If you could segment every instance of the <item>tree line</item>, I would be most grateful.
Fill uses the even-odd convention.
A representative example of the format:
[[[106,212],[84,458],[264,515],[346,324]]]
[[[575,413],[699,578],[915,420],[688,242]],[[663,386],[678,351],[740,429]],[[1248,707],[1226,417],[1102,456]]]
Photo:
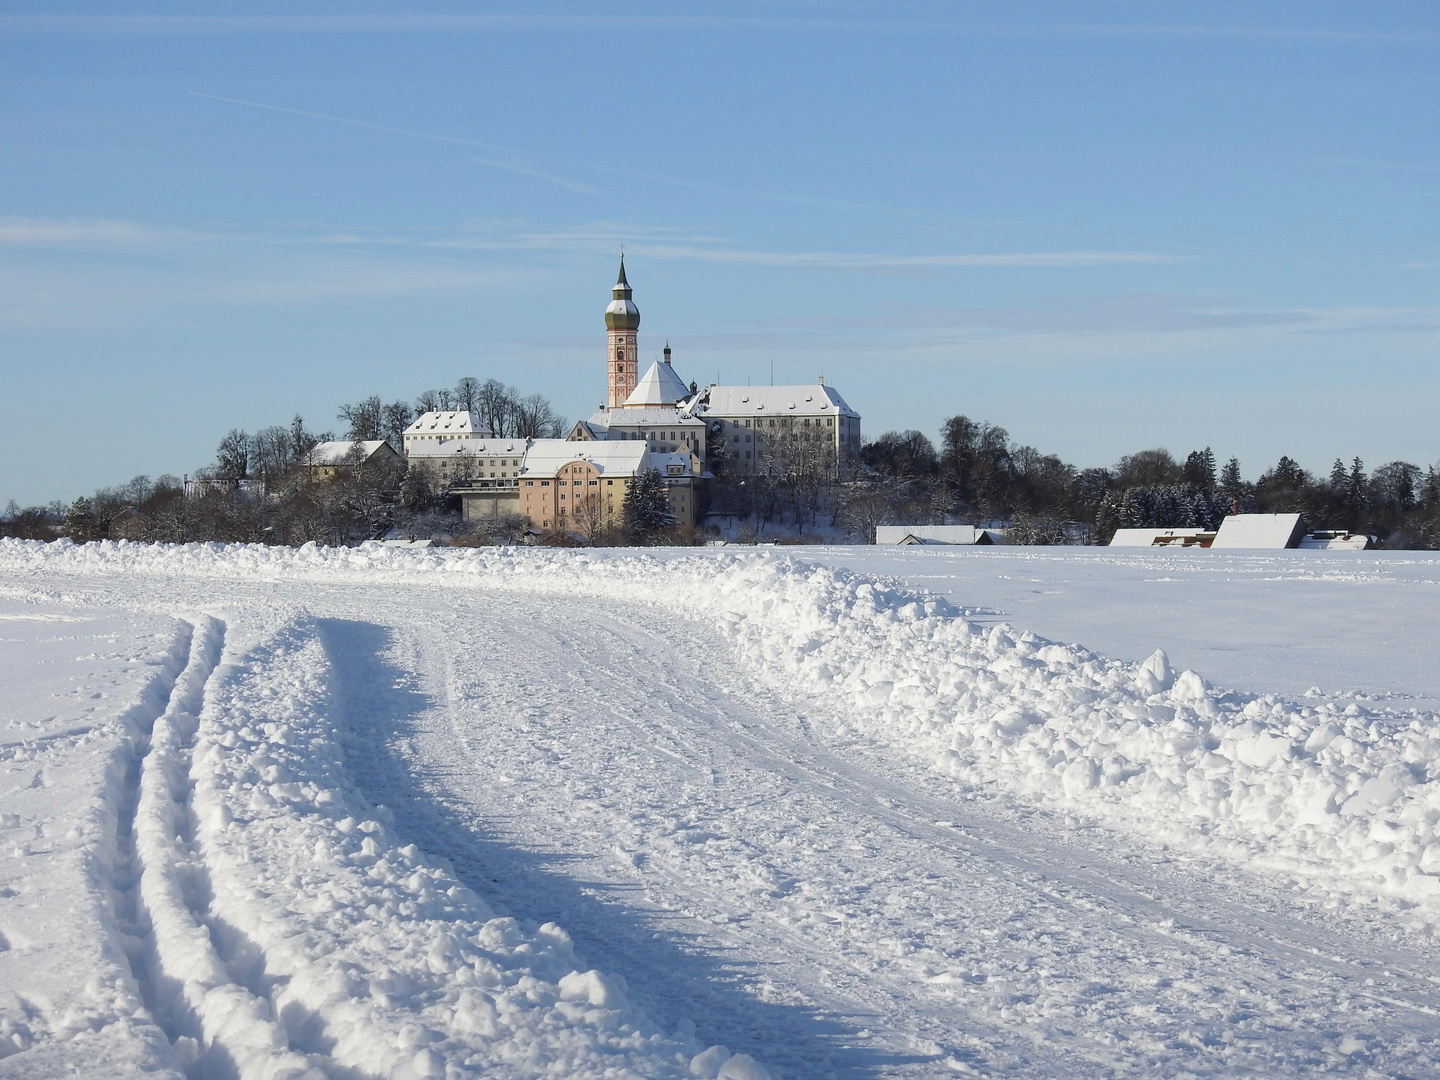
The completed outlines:
[[[1031,446],[1014,443],[1004,428],[958,415],[943,422],[938,448],[924,433],[912,430],[885,433],[862,447],[860,477],[839,500],[837,520],[870,537],[876,524],[1009,521],[1013,543],[1106,543],[1119,527],[1215,529],[1230,512],[1269,513],[1300,512],[1313,528],[1344,529],[1377,537],[1385,547],[1440,549],[1440,469],[1395,460],[1368,471],[1359,457],[1336,461],[1327,475],[1313,476],[1287,455],[1253,481],[1244,479],[1240,461],[1232,456],[1221,465],[1210,447],[1188,452],[1182,461],[1158,447],[1126,455],[1110,468],[1079,468]]]
[[[702,497],[702,508],[753,523],[752,532],[786,521],[798,533],[823,521],[865,541],[879,524],[1007,523],[1011,542],[1026,544],[1106,543],[1119,527],[1215,529],[1230,512],[1302,512],[1311,526],[1372,534],[1386,547],[1440,549],[1440,472],[1398,460],[1368,470],[1359,457],[1335,461],[1328,474],[1312,475],[1286,455],[1251,482],[1234,456],[1221,464],[1209,446],[1176,458],[1164,449],[1140,450],[1105,468],[1082,468],[1012,440],[1003,427],[957,415],[943,422],[937,443],[916,430],[886,432],[863,446],[853,470],[842,470],[831,445],[798,429],[766,436],[754,472],[730,461],[723,439],[711,442],[707,466],[716,478]],[[298,414],[286,425],[226,433],[213,460],[189,479],[140,477],[67,504],[22,508],[11,502],[0,519],[0,536],[237,541],[348,544],[395,529],[421,535],[443,533],[486,543],[518,536],[524,519],[460,522],[456,500],[401,464],[364,464],[358,455],[349,466],[319,477],[309,458],[315,444],[335,439],[331,431],[313,432]],[[412,402],[383,402],[377,395],[342,405],[337,412],[344,441],[383,439],[400,451],[403,432],[420,413],[434,409],[470,410],[500,438],[563,437],[567,425],[541,394],[525,395],[499,381],[464,378],[452,388],[424,391]],[[620,535],[589,538],[594,542],[658,542],[674,530],[657,495],[640,484]]]
[[[365,463],[359,454],[343,468],[317,470],[311,456],[316,444],[338,439],[332,430],[313,431],[299,414],[286,425],[272,425],[253,432],[232,428],[220,441],[214,459],[185,478],[138,476],[124,484],[98,490],[71,502],[21,508],[12,499],[0,519],[0,535],[49,540],[64,534],[79,542],[107,538],[184,543],[190,541],[350,544],[400,528],[424,537],[440,532],[477,543],[516,538],[525,526],[522,518],[467,523],[460,519],[458,500],[432,490],[422,473],[406,474],[401,463]],[[413,400],[385,403],[375,395],[338,407],[339,439],[352,442],[382,439],[402,451],[404,430],[422,413],[433,410],[473,410],[498,437],[561,437],[567,422],[541,394],[525,394],[499,381],[464,377],[452,388],[424,391]]]

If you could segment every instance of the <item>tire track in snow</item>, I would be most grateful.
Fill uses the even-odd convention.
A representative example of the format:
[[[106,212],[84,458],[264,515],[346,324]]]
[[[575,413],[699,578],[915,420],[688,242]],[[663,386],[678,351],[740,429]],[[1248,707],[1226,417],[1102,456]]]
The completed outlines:
[[[235,969],[263,972],[263,966],[208,916],[212,898],[210,874],[196,840],[191,754],[208,683],[224,649],[224,624],[202,616],[192,630],[188,663],[177,679],[164,713],[155,721],[139,770],[136,808],[133,819],[133,851],[138,873],[136,920],[145,931],[142,960],[147,1004],[170,1039],[180,1064],[192,1075],[250,1080],[285,1080],[326,1075],[308,1057],[293,1051],[261,985],[246,985],[235,977]]]
[[[589,601],[562,605],[491,597],[482,630],[470,611],[465,631],[478,639],[470,649],[458,649],[456,627],[431,623],[407,629],[431,637],[431,655],[482,666],[437,675],[449,689],[469,681],[469,694],[449,705],[480,776],[459,796],[526,845],[592,861],[586,871],[617,899],[629,888],[584,837],[630,827],[626,813],[604,825],[593,799],[578,805],[561,793],[563,770],[587,759],[593,777],[636,782],[631,758],[652,757],[633,795],[681,813],[707,799],[666,792],[668,781],[691,785],[679,772],[721,773],[718,795],[707,805],[717,831],[748,843],[752,854],[665,855],[663,829],[642,839],[647,858],[622,876],[655,891],[663,907],[740,916],[705,927],[701,948],[729,955],[732,969],[756,974],[783,957],[783,976],[833,1015],[883,1029],[875,1040],[900,1055],[919,1036],[962,1050],[943,1030],[980,1037],[983,1051],[957,1057],[982,1068],[1028,1075],[1125,1072],[1144,1051],[1104,1049],[1103,1035],[1146,1035],[1173,1065],[1187,1053],[1172,1040],[1235,1029],[1260,1053],[1268,1038],[1245,1030],[1275,1008],[1290,1026],[1266,1064],[1286,1073],[1335,1055],[1333,1029],[1337,999],[1353,1000],[1342,1023],[1377,1045],[1435,1041],[1436,1027],[1425,1002],[1431,987],[1424,950],[1372,950],[1373,938],[1346,939],[1343,930],[1303,916],[1265,885],[1258,912],[1204,877],[1206,866],[1159,868],[1097,853],[991,807],[934,796],[941,782],[865,748],[832,752],[807,740],[794,708],[730,675],[709,677],[737,694],[706,686],[704,668],[723,664],[712,643],[688,627],[669,625],[662,633],[616,605]],[[865,892],[916,884],[904,872],[907,859],[928,860],[939,885],[956,897],[973,896],[972,918],[994,924],[996,947],[1013,957],[1013,993],[962,978],[928,987],[920,963],[890,963],[877,950],[886,921],[878,905],[865,906]],[[883,850],[853,897],[837,878],[800,903],[727,897],[705,865],[759,857],[789,871],[762,828],[767,814],[828,821],[834,830],[872,829]],[[1056,977],[1095,980],[1098,994],[1160,1010],[1153,1025],[1125,1020],[1120,1007],[1101,1006],[1105,1030],[1066,1029],[1043,1016],[1034,1028],[1018,1019],[1046,976],[1026,972],[1047,963],[1071,968]],[[1004,905],[1024,905],[1027,921],[1055,923],[1059,948],[1012,934]],[[1149,993],[1134,989],[1159,958],[1184,976]],[[947,927],[919,926],[931,939],[970,936],[952,904]],[[818,925],[825,908],[859,903],[860,922]],[[479,790],[499,771],[517,779],[508,799]],[[464,779],[442,758],[425,771],[447,785]],[[616,789],[604,814],[623,811],[627,789]],[[551,743],[568,729],[584,730],[564,751]],[[801,873],[823,869],[824,857],[800,861]],[[505,806],[524,800],[526,822]],[[551,763],[535,759],[539,747],[557,756]],[[1404,1070],[1410,1050],[1391,1060]]]

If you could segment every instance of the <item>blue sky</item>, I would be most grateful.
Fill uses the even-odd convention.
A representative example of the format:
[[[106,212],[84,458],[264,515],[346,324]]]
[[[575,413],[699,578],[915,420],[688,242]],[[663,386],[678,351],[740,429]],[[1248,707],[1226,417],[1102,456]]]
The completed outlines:
[[[0,31],[0,423],[13,435],[0,461],[0,504],[69,497],[140,474],[183,473],[209,461],[224,431],[285,422],[298,410],[317,428],[336,427],[335,406],[373,393],[403,399],[468,374],[546,393],[568,417],[587,416],[604,393],[603,313],[622,243],[641,316],[641,359],[656,357],[668,337],[686,379],[799,383],[823,373],[863,415],[867,436],[966,413],[1085,467],[1149,446],[1237,455],[1251,478],[1285,452],[1320,472],[1337,456],[1433,463],[1440,455],[1440,9],[1433,4],[797,4],[573,6],[5,5]]]

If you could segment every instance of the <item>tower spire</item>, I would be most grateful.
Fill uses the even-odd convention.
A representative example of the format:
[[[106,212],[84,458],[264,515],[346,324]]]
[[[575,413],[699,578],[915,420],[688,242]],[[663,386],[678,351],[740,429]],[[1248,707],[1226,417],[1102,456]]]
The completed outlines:
[[[622,404],[635,388],[638,381],[638,330],[640,314],[632,299],[633,291],[628,282],[622,252],[617,280],[612,289],[612,300],[605,312],[607,335],[608,407],[613,408]]]

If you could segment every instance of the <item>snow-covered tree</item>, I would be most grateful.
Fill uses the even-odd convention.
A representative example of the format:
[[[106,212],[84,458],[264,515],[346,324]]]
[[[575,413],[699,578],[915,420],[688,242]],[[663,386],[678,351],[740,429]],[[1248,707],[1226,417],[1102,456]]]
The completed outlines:
[[[667,489],[659,472],[653,468],[637,475],[628,488],[623,503],[623,511],[626,530],[635,541],[642,544],[655,543],[664,531],[674,527],[677,521],[670,507]]]

